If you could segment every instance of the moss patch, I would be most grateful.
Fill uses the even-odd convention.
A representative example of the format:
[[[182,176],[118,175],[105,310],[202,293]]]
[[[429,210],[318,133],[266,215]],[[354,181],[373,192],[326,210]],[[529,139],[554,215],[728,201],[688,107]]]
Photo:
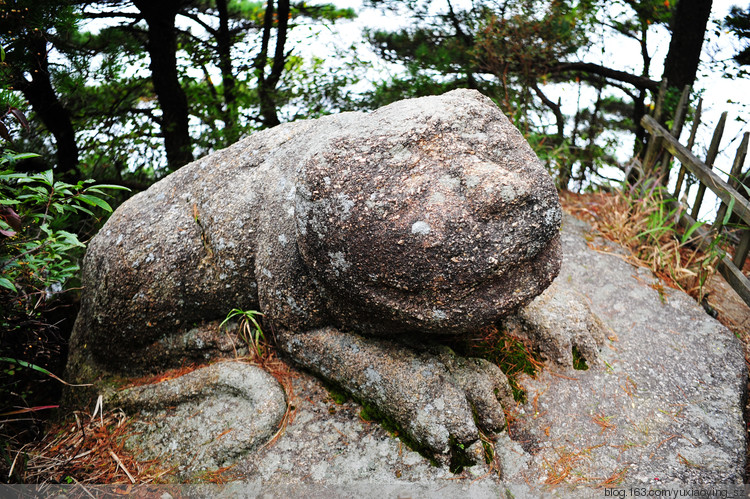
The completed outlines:
[[[411,438],[407,432],[394,420],[385,414],[372,404],[357,398],[335,383],[328,380],[323,382],[330,395],[337,403],[343,403],[350,399],[356,401],[361,407],[359,415],[364,420],[376,423],[393,436],[402,442],[411,450],[418,453],[436,467],[440,465],[432,451]],[[451,439],[450,444],[450,453],[451,459],[448,469],[453,473],[460,473],[463,469],[478,464],[471,457],[463,445]],[[494,453],[490,443],[481,440],[485,451],[485,459],[490,462]]]
[[[323,385],[328,392],[329,396],[336,404],[340,405],[346,402],[350,399],[349,393],[338,385],[323,379]]]
[[[496,364],[507,377],[512,390],[514,399],[518,402],[526,403],[526,394],[517,382],[517,377],[523,373],[534,377],[544,364],[540,355],[526,345],[518,338],[509,333],[503,325],[495,325],[483,328],[474,336],[470,336],[449,344],[460,356],[482,358]]]
[[[578,349],[574,346],[572,349],[573,366],[575,370],[588,370],[588,366],[585,359],[581,354]]]

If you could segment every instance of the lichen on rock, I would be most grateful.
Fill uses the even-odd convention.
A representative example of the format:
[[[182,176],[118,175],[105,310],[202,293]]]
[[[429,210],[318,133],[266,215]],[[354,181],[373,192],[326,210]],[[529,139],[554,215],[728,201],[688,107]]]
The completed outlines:
[[[106,400],[107,405],[122,408],[135,417],[127,444],[145,460],[158,458],[164,465],[175,465],[177,474],[186,477],[202,472],[210,472],[235,461],[241,456],[256,449],[267,442],[277,431],[287,409],[284,391],[276,380],[261,368],[238,362],[221,362],[166,381],[129,388],[115,393]]]
[[[443,95],[400,101],[370,113],[349,113],[283,125],[253,135],[228,148],[189,164],[123,204],[91,242],[81,276],[85,290],[71,341],[70,377],[93,371],[132,375],[179,363],[180,349],[164,347],[182,344],[193,324],[218,323],[231,308],[261,310],[281,340],[280,345],[292,358],[322,376],[334,380],[371,376],[346,387],[362,400],[370,400],[437,454],[447,454],[450,441],[470,446],[481,430],[496,431],[503,426],[502,405],[507,380],[495,366],[445,357],[430,351],[434,338],[466,334],[494,322],[531,301],[552,283],[561,265],[560,233],[561,211],[554,184],[519,131],[490,100],[473,90],[457,90]],[[307,362],[317,344],[319,356]]]

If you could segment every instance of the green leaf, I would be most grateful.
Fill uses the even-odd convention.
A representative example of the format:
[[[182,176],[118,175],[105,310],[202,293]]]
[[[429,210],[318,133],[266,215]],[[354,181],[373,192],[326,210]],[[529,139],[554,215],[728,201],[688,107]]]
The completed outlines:
[[[28,159],[33,158],[40,157],[40,155],[35,153],[21,153],[13,155],[14,160]]]
[[[688,228],[683,235],[681,241],[683,245],[686,241],[688,241],[693,232],[699,228],[704,225],[704,222],[695,222],[692,226]]]
[[[76,211],[81,211],[90,215],[95,218],[94,212],[90,210],[89,209],[79,205],[75,205],[71,206],[71,208]]]
[[[14,285],[10,280],[6,278],[0,277],[0,286],[8,289],[14,292],[15,293],[19,293]]]
[[[31,363],[22,360],[11,358],[4,357],[0,357],[0,362],[6,362],[15,364],[32,369],[49,376],[68,386],[91,386],[91,384],[78,385],[74,385],[66,382],[57,376],[46,369]]]
[[[85,191],[88,192],[97,189],[107,189],[118,190],[131,191],[131,189],[127,187],[118,185],[108,184],[97,184],[86,189]]]
[[[97,206],[109,212],[113,211],[110,205],[105,201],[95,196],[85,194],[81,194],[77,196],[76,195],[76,199],[80,199],[88,204]]]
[[[40,180],[51,187],[53,186],[53,172],[51,169],[39,175],[41,176]]]
[[[72,194],[73,193],[69,190],[74,187],[70,184],[65,183],[61,181],[55,181],[53,187],[55,191]]]
[[[78,237],[74,234],[63,230],[58,230],[57,234],[59,238],[73,246],[84,247],[86,246],[79,241]]]
[[[732,197],[729,204],[725,215],[722,222],[722,225],[726,225],[731,217],[735,202],[735,198],[733,197]]]
[[[82,206],[76,205],[74,205],[70,207],[78,212],[83,212],[88,214],[92,216],[96,215],[90,210]]]

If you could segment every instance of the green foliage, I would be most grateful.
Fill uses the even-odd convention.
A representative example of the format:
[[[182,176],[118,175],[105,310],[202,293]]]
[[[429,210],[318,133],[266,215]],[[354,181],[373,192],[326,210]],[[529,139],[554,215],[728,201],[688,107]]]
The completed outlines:
[[[727,28],[742,42],[743,47],[739,49],[733,59],[740,65],[750,65],[750,5],[745,10],[737,6],[733,6],[730,11],[729,15],[725,18],[724,25]]]
[[[588,366],[585,359],[581,354],[575,345],[572,349],[573,368],[576,370],[588,370]]]
[[[118,186],[96,185],[89,180],[71,184],[55,180],[52,170],[39,173],[15,172],[17,161],[37,156],[33,154],[17,154],[5,149],[0,157],[0,316],[0,365],[7,366],[0,377],[0,413],[7,415],[35,412],[40,409],[53,408],[47,403],[55,396],[45,384],[51,377],[61,381],[50,371],[59,369],[64,360],[59,329],[51,317],[56,309],[64,310],[66,292],[76,287],[80,261],[85,247],[80,239],[87,229],[92,229],[98,213],[108,213],[113,210],[105,199],[107,190],[124,189]],[[25,431],[15,428],[16,435]],[[1,429],[7,420],[0,420]]]
[[[335,22],[339,20],[351,20],[357,17],[355,10],[351,8],[339,8],[332,4],[319,4],[313,5],[306,2],[299,2],[291,5],[291,14],[293,18],[298,17],[302,17],[313,20],[318,21]]]
[[[459,356],[483,358],[497,365],[507,377],[515,400],[525,404],[526,394],[517,381],[518,376],[525,374],[534,377],[542,363],[538,353],[530,349],[518,338],[511,333],[506,326],[499,324],[481,330],[474,336],[451,342],[450,346]]]
[[[229,323],[235,320],[239,319],[239,334],[241,338],[248,346],[256,359],[262,361],[265,357],[267,349],[265,345],[266,339],[258,319],[265,314],[252,310],[234,309],[229,312],[224,320],[219,327],[224,327]]]
[[[74,185],[54,180],[52,170],[37,174],[17,173],[10,169],[0,170],[0,203],[3,209],[3,217],[0,221],[0,267],[1,271],[0,286],[11,292],[16,298],[23,297],[26,306],[36,306],[29,298],[35,296],[39,299],[48,299],[65,288],[66,283],[75,276],[79,268],[78,264],[84,245],[75,233],[65,230],[73,226],[72,219],[83,213],[95,217],[93,210],[113,211],[111,207],[103,198],[107,189],[124,189],[123,187],[108,185],[90,185],[93,181],[80,181]],[[0,167],[7,168],[18,160],[31,155],[19,155],[7,152],[0,160]]]
[[[49,79],[65,115],[71,120],[78,152],[78,172],[64,179],[93,178],[100,182],[127,184],[141,190],[166,173],[166,156],[163,148],[162,111],[151,80],[150,60],[147,52],[148,26],[121,6],[112,2],[39,1],[21,0],[0,5],[0,77],[13,88],[0,95],[0,101],[15,107],[26,106],[18,93],[37,72]],[[226,37],[221,39],[221,14],[216,1],[201,0],[183,3],[178,13],[177,65],[190,108],[190,130],[197,157],[234,143],[238,138],[259,128],[257,78],[251,63],[256,56],[266,3],[243,0],[232,0],[227,3]],[[324,68],[318,60],[300,62],[286,49],[288,62],[277,92],[282,115],[288,119],[326,114],[348,108],[350,96],[343,88],[355,81],[352,71],[331,69],[330,60]],[[289,30],[301,30],[315,24],[327,24],[356,17],[353,9],[340,9],[331,4],[312,5],[300,1],[291,6]],[[55,165],[60,141],[50,141],[38,109],[33,108],[28,113],[32,126],[30,132],[16,138],[15,149],[40,153],[40,161]],[[112,13],[105,27],[100,22],[88,23],[87,16],[97,18]],[[54,63],[47,63],[46,53]]]
[[[282,115],[286,121],[316,118],[337,112],[347,111],[353,109],[355,97],[350,89],[359,79],[358,75],[365,69],[365,65],[355,62],[349,63],[338,68],[332,67],[323,59],[314,56],[309,62],[298,56],[290,56],[287,60],[285,75],[282,79],[282,89],[279,93],[278,103],[282,109]]]
[[[394,76],[387,80],[375,84],[373,89],[363,93],[359,101],[359,106],[368,109],[374,109],[405,98],[413,98],[431,95],[438,95],[454,89],[466,87],[466,82],[461,75],[449,75],[423,70],[416,64],[409,64],[403,74]]]
[[[42,40],[51,33],[58,35],[64,35],[76,29],[77,19],[74,10],[72,1],[64,0],[14,0],[0,3],[0,43],[4,49],[5,55],[3,63],[4,75],[7,79],[11,70],[13,74],[11,81],[18,78],[24,71],[34,72],[40,69],[34,65],[38,55],[34,52],[39,46],[33,42]]]
[[[508,378],[515,400],[525,402],[526,397],[525,393],[517,381],[517,377],[522,374],[534,376],[540,363],[538,355],[533,352],[520,340],[508,334],[503,334],[489,341],[485,341],[477,345],[478,351],[472,354],[486,359],[496,364]]]
[[[581,189],[600,181],[601,165],[612,165],[624,169],[610,152],[618,145],[610,132],[636,131],[647,100],[646,90],[633,79],[648,80],[651,60],[648,38],[653,26],[668,23],[672,5],[662,0],[635,2],[624,0],[512,0],[504,2],[478,1],[467,4],[450,4],[441,11],[430,1],[369,0],[371,4],[382,6],[414,20],[410,27],[390,32],[381,30],[367,33],[372,46],[386,61],[403,63],[405,70],[376,85],[375,90],[365,96],[364,105],[375,107],[403,98],[439,93],[458,87],[475,88],[492,98],[527,137],[543,147],[536,152],[553,159],[548,164],[558,175],[558,186]],[[642,72],[623,79],[605,63],[581,64],[598,44],[606,51],[600,40],[613,35],[629,37],[641,45]],[[596,101],[590,102],[590,95],[596,95]],[[569,112],[573,103],[575,111]]]
[[[589,44],[589,17],[592,13],[582,5],[575,7],[568,2],[559,1],[545,2],[522,2],[514,9],[501,15],[488,11],[481,20],[474,52],[480,67],[495,75],[509,75],[525,80],[543,75],[549,70],[550,66],[558,63]]]

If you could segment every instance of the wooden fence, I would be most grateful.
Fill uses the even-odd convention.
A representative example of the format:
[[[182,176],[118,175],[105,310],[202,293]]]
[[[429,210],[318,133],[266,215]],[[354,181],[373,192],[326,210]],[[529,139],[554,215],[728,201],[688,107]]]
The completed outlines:
[[[671,206],[680,215],[679,222],[686,230],[693,227],[700,249],[716,248],[715,239],[721,234],[726,235],[733,246],[734,258],[725,253],[718,262],[718,270],[746,303],[750,306],[750,280],[742,272],[750,247],[750,200],[742,184],[742,169],[747,153],[750,133],[745,132],[726,182],[711,169],[717,156],[727,114],[723,114],[714,132],[705,162],[700,160],[691,152],[700,118],[702,104],[698,104],[687,148],[678,141],[686,113],[689,88],[685,88],[671,129],[667,130],[658,123],[661,107],[658,99],[654,117],[645,115],[640,122],[651,135],[643,163],[644,170],[661,178],[664,185],[669,185],[669,165],[674,157],[681,163]],[[706,189],[712,190],[722,202],[713,225],[709,229],[704,225],[695,229],[696,222]],[[690,187],[685,181],[687,171],[698,180],[698,190],[692,207],[687,206],[687,191]],[[735,220],[735,229],[730,233],[726,224],[730,220]],[[684,183],[686,193],[680,197]],[[745,173],[746,178],[750,171]]]

